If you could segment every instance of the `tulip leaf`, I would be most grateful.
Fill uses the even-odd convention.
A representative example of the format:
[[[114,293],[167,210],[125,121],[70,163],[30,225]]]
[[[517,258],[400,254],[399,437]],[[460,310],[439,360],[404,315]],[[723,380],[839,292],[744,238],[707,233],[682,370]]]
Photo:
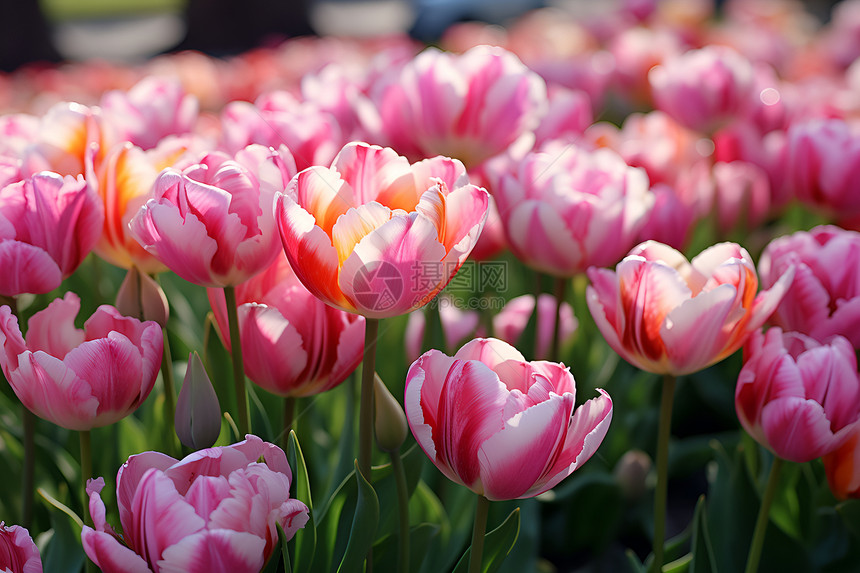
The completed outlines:
[[[70,509],[55,499],[40,488],[39,493],[50,504],[73,519],[70,519],[58,512],[51,512],[51,518],[52,532],[50,540],[42,554],[42,562],[43,570],[47,572],[60,571],[80,571],[87,558],[81,546],[81,530],[82,524],[79,517]]]
[[[295,432],[291,430],[289,435],[288,454],[290,465],[294,468],[295,498],[305,503],[309,510],[309,518],[304,528],[297,531],[292,543],[294,547],[294,565],[293,570],[297,573],[305,573],[311,570],[316,543],[316,526],[311,494],[309,477],[303,454]]]
[[[630,573],[646,573],[647,569],[641,562],[635,552],[630,549],[626,549],[625,556],[627,557],[627,561],[630,566]]]
[[[493,573],[498,570],[507,556],[511,551],[519,535],[520,525],[520,510],[518,508],[513,510],[501,525],[486,534],[482,559],[481,573]],[[464,554],[455,568],[454,573],[467,573],[471,552],[471,546]]]
[[[717,569],[707,521],[705,500],[705,496],[701,495],[697,502],[693,519],[691,549],[692,559],[689,569],[690,573],[716,573]]]
[[[373,487],[358,470],[358,463],[356,459],[355,464],[355,474],[358,484],[358,494],[353,522],[345,552],[338,568],[338,573],[361,573],[364,569],[364,561],[374,541],[379,520],[379,502]]]
[[[688,554],[682,556],[677,559],[663,565],[662,570],[661,568],[662,573],[688,573],[690,565],[692,559],[692,555],[688,553]]]

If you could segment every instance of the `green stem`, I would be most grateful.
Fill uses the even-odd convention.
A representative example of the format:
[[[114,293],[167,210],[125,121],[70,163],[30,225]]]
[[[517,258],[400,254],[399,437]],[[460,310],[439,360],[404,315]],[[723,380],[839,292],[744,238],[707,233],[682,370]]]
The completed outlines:
[[[359,469],[365,478],[370,482],[370,476],[373,433],[373,393],[377,337],[378,333],[379,319],[366,318],[365,327],[365,339],[362,369],[359,422]]]
[[[748,573],[754,573],[757,571],[769,518],[769,512],[777,487],[779,480],[779,476],[784,460],[775,456],[770,472],[768,481],[763,496],[756,524],[745,571]]]
[[[93,523],[88,510],[88,496],[86,492],[87,484],[88,479],[92,478],[93,470],[91,440],[91,432],[88,430],[83,430],[79,432],[80,446],[80,461],[82,492],[84,497],[83,512],[84,523],[91,527]]]
[[[32,412],[22,405],[21,411],[23,430],[24,464],[22,476],[22,525],[29,530],[32,526],[33,508],[35,488],[35,443],[36,417]]]
[[[283,442],[282,442],[284,451],[288,450],[290,430],[292,429],[295,417],[295,412],[297,399],[291,395],[284,398],[283,411]]]
[[[469,573],[480,573],[482,566],[482,558],[489,504],[489,500],[482,495],[478,495],[477,500],[473,531],[469,568]]]
[[[224,290],[227,312],[232,359],[234,384],[238,414],[237,419],[240,440],[246,435],[251,433],[249,409],[247,400],[244,370],[235,292],[235,288],[227,285]]]
[[[399,523],[399,573],[409,573],[410,551],[409,524],[409,510],[408,508],[409,498],[404,467],[402,461],[399,451],[396,450],[390,454],[392,463],[392,467],[396,481],[398,501]]]
[[[674,376],[666,374],[663,379],[663,383],[658,434],[657,455],[657,479],[654,504],[654,530],[653,549],[654,559],[652,571],[657,572],[662,571],[664,553],[663,549],[665,537],[665,529],[668,471],[668,454],[674,392],[676,380]]]
[[[554,281],[555,312],[551,348],[549,360],[553,362],[560,362],[560,333],[561,313],[562,307],[565,297],[567,279],[563,277],[556,277]],[[537,298],[535,302],[537,308]]]
[[[176,454],[179,450],[177,444],[177,437],[174,426],[175,422],[175,388],[172,357],[168,337],[168,331],[165,326],[163,329],[163,351],[161,367],[164,394],[165,398],[164,409],[164,413],[165,419],[169,426],[170,430],[168,434],[168,444],[172,454]]]

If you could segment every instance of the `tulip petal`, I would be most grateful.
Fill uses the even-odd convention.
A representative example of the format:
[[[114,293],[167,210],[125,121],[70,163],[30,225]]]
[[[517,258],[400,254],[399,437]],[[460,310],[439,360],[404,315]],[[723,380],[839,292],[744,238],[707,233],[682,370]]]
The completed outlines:
[[[338,281],[341,290],[361,314],[370,318],[382,318],[400,315],[424,304],[444,286],[443,277],[445,272],[440,272],[441,262],[445,254],[444,248],[438,241],[438,232],[427,217],[415,212],[408,215],[398,215],[364,237],[357,245],[343,265]]]
[[[313,294],[328,303],[345,310],[354,311],[355,307],[346,299],[338,286],[338,257],[329,235],[315,223],[314,217],[287,195],[277,195],[275,213],[283,246],[292,267],[304,286]]]
[[[553,393],[548,399],[521,412],[505,422],[502,430],[489,437],[478,449],[477,454],[480,465],[480,478],[484,488],[484,496],[491,500],[499,500],[519,498],[535,485],[558,454],[571,413],[574,407],[574,396],[570,394],[560,396]]]
[[[175,464],[177,460],[159,452],[150,451],[134,455],[128,458],[127,462],[120,467],[117,474],[117,501],[121,524],[124,531],[129,532],[132,526],[132,506],[135,492],[145,473],[150,469],[163,471]]]
[[[138,555],[109,533],[97,531],[85,525],[81,535],[84,550],[87,555],[100,569],[104,573],[152,573],[146,562]]]
[[[220,529],[206,530],[188,536],[165,550],[162,559],[157,562],[160,573],[258,573],[264,565],[263,552],[264,540],[258,536],[245,532]]]
[[[370,202],[348,210],[341,216],[331,229],[332,242],[337,252],[339,265],[342,265],[353,251],[356,245],[367,235],[381,226],[392,218],[392,210],[376,202]]]
[[[7,296],[15,296],[25,293],[39,294],[46,293],[60,286],[62,279],[62,271],[52,257],[43,249],[23,242],[12,240],[0,240],[0,267],[3,271],[0,275],[0,295]]]
[[[487,339],[479,338],[467,343],[455,354],[455,358],[461,360],[474,360],[482,362],[494,372],[510,392],[516,389],[525,394],[528,393],[530,369],[525,359],[517,349],[503,341],[491,338]]]
[[[439,409],[443,384],[456,360],[435,349],[427,352],[414,362],[407,373],[404,400],[404,409],[412,432],[417,442],[431,460],[438,460],[437,452],[434,440],[434,427],[439,432]],[[444,461],[440,468],[453,482],[457,480]]]
[[[290,182],[286,190],[286,195],[290,197],[307,212],[313,217],[315,224],[323,230],[327,235],[331,237],[331,230],[339,217],[349,209],[356,206],[355,192],[348,182],[336,171],[320,167],[311,167],[297,174]]]
[[[27,348],[32,351],[43,351],[50,355],[62,360],[69,352],[84,342],[85,338],[85,331],[75,328],[74,321],[80,309],[80,300],[77,295],[71,292],[67,292],[62,299],[55,299],[45,309],[34,314],[28,322],[28,329],[26,337]]]
[[[761,411],[761,424],[769,446],[775,454],[784,459],[800,463],[807,462],[833,451],[841,443],[832,432],[823,407],[813,400],[807,400],[800,396],[769,401]]]
[[[251,303],[240,306],[238,310],[242,344],[248,376],[257,384],[269,391],[281,395],[288,395],[307,364],[309,356],[303,345],[302,337],[293,325],[275,308]]]
[[[505,223],[506,238],[515,254],[534,268],[555,276],[569,276],[584,269],[579,269],[581,254],[577,242],[558,212],[546,202],[528,199],[516,205],[508,215],[500,213]]]
[[[409,191],[417,198],[413,176],[408,160],[392,149],[361,143],[349,143],[341,150],[333,161],[332,167],[354,190],[356,204],[361,205],[373,201],[377,201],[391,208],[401,208],[407,211],[414,211],[414,203],[409,205]],[[385,200],[393,200],[396,204],[388,204]]]

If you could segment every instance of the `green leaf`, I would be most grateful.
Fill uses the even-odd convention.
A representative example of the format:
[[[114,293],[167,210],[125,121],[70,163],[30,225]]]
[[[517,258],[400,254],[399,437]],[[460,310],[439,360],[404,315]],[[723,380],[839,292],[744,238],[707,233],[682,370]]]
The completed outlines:
[[[692,555],[692,561],[689,568],[690,573],[716,573],[717,569],[707,522],[705,500],[705,496],[701,495],[697,502],[693,519],[691,551]]]
[[[40,488],[38,491],[48,504],[59,510],[51,512],[50,519],[53,533],[46,549],[42,554],[43,566],[44,571],[80,571],[86,559],[81,544],[81,530],[83,525],[79,517],[69,508]]]
[[[365,558],[374,541],[379,520],[379,502],[373,487],[358,470],[358,463],[356,459],[355,464],[355,475],[358,482],[358,495],[354,517],[348,543],[343,557],[338,568],[338,573],[359,573],[363,571]]]
[[[513,548],[519,534],[520,524],[520,509],[514,509],[501,525],[486,535],[482,559],[482,573],[493,573],[498,570],[504,560]],[[464,554],[455,568],[454,573],[467,573],[471,552],[471,546]]]
[[[289,435],[288,450],[288,457],[290,464],[294,468],[294,480],[296,491],[295,498],[305,503],[309,510],[309,518],[304,528],[297,531],[295,536],[291,542],[294,548],[293,555],[293,570],[297,573],[305,573],[311,570],[317,538],[316,526],[307,468],[302,451],[295,432],[291,430]]]
[[[629,564],[631,573],[646,573],[646,567],[643,565],[634,551],[628,548],[625,553]]]
[[[663,573],[688,573],[692,558],[692,554],[687,554],[679,558],[663,565],[662,570]]]

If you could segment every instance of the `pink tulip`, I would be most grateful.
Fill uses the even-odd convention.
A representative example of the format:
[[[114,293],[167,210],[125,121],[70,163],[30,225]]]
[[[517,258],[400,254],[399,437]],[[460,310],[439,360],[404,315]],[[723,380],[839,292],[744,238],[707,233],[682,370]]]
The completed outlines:
[[[824,466],[830,488],[833,494],[839,499],[860,498],[860,424],[854,424],[849,437],[842,445],[823,457]]]
[[[17,525],[7,526],[0,521],[0,571],[7,573],[43,573],[42,563],[39,551],[27,529]]]
[[[29,319],[26,339],[21,333],[17,320],[8,306],[0,307],[0,365],[10,385],[25,407],[40,417],[70,430],[88,430],[117,422],[138,408],[151,392],[160,368],[163,348],[162,329],[157,323],[122,316],[115,308],[103,304],[85,323],[83,330],[75,328],[74,321],[80,309],[80,299],[70,291],[63,299],[55,299],[46,309],[36,313]]]
[[[346,141],[334,116],[310,102],[300,102],[287,92],[273,92],[260,97],[255,104],[239,101],[228,104],[222,113],[222,132],[225,148],[232,153],[253,143],[277,148],[282,145],[288,147],[295,157],[299,170],[316,165],[327,165]]]
[[[95,527],[83,526],[82,537],[85,553],[106,573],[166,573],[170,572],[203,573],[258,573],[270,557],[278,540],[277,523],[282,526],[289,540],[308,521],[308,509],[302,502],[290,498],[291,471],[284,452],[276,446],[252,435],[247,435],[245,441],[233,445],[202,450],[191,454],[180,461],[159,452],[147,452],[131,456],[117,474],[117,500],[123,537],[118,536],[106,521],[106,508],[99,494],[105,485],[102,477],[88,483],[89,508]]]
[[[509,300],[504,307],[493,319],[493,329],[495,336],[512,345],[516,345],[525,329],[535,310],[535,299],[533,295],[527,294]],[[537,305],[535,358],[541,360],[547,359],[554,332],[557,311],[555,299],[552,295],[544,293],[539,295]],[[578,327],[578,322],[569,303],[563,302],[561,309],[561,320],[559,330],[559,341],[563,344],[570,340]]]
[[[441,154],[456,158],[471,168],[504,151],[522,136],[536,128],[547,104],[546,86],[541,78],[522,64],[514,55],[500,48],[478,46],[461,55],[452,54],[429,48],[403,67],[379,81],[371,90],[370,95],[379,113],[383,140],[413,161]]]
[[[744,248],[732,243],[722,243],[710,247],[688,262],[681,253],[663,244],[647,241],[634,248],[617,266],[615,270],[592,268],[587,271],[592,284],[587,290],[587,302],[596,324],[610,346],[623,358],[635,366],[652,373],[679,375],[695,372],[722,360],[740,348],[750,334],[761,327],[782,299],[792,279],[793,271],[786,271],[770,288],[757,294],[758,280],[751,258]]]
[[[847,338],[856,348],[860,348],[860,233],[831,226],[819,226],[808,232],[802,231],[775,239],[765,248],[760,261],[762,284],[767,287],[776,282],[778,277],[792,266],[796,269],[794,281],[774,314],[772,321],[786,330],[799,331],[823,342],[836,333]]]
[[[785,170],[785,184],[788,192],[804,203],[841,216],[850,216],[860,213],[860,195],[856,191],[856,183],[860,177],[860,132],[845,121],[833,119],[829,120],[814,120],[793,125],[788,131],[785,150],[781,164]]]
[[[558,86],[553,86],[548,93],[548,109],[535,130],[535,146],[538,147],[554,139],[580,139],[585,131],[594,122],[590,99],[587,93],[580,90],[573,90]]]
[[[178,80],[152,76],[147,76],[127,91],[113,90],[102,95],[100,103],[101,114],[104,122],[103,129],[110,133],[111,142],[129,142],[143,149],[155,148],[164,137],[190,133],[197,119],[198,103],[194,96],[186,94]]]
[[[612,401],[606,392],[599,389],[600,395],[575,409],[575,381],[565,365],[548,362],[527,362],[515,348],[498,339],[476,339],[463,346],[452,358],[436,350],[430,350],[413,363],[407,375],[404,402],[408,421],[413,434],[428,457],[446,477],[491,500],[533,497],[552,488],[588,460],[602,442],[612,418]]]
[[[104,214],[100,201],[83,176],[74,177],[42,172],[0,189],[0,269],[0,295],[13,296],[23,293],[46,293],[58,287],[62,279],[71,275],[89,253],[101,234]]]
[[[686,197],[682,197],[680,193],[665,183],[657,183],[651,189],[655,196],[655,203],[639,233],[640,241],[652,240],[663,243],[678,250],[683,250],[686,246],[693,226],[699,218],[696,207],[688,203]]]
[[[853,347],[847,340],[839,336],[832,338],[828,344],[822,344],[807,336],[796,332],[785,333],[777,326],[764,333],[755,332],[744,349],[745,361],[738,380],[735,398],[736,411],[742,425],[753,438],[781,458],[800,463],[809,461],[829,453],[844,443],[860,423],[860,377],[857,372],[857,362]]]
[[[314,395],[330,389],[343,382],[362,360],[365,321],[363,317],[332,308],[315,297],[301,284],[284,256],[279,256],[269,268],[236,288],[240,334],[246,373],[251,380],[266,390],[278,395],[300,397]],[[223,289],[208,289],[209,298],[219,329],[228,349],[231,347]]]
[[[501,157],[492,161],[510,161],[510,167],[491,185],[511,251],[528,266],[554,276],[572,276],[593,265],[601,266],[614,264],[630,249],[654,201],[645,171],[628,166],[616,153],[606,149],[591,152],[577,146],[560,144],[529,153],[521,162]]]
[[[102,142],[100,109],[88,107],[74,102],[62,102],[54,105],[41,116],[36,139],[22,153],[22,170],[27,176],[43,171],[50,171],[65,175],[75,176],[86,174],[89,162],[97,164],[106,147]],[[95,158],[91,156],[93,145],[96,150]]]
[[[732,49],[720,46],[708,46],[698,50],[692,50],[670,58],[648,72],[656,107],[671,116],[684,126],[694,130],[707,133],[733,120],[750,106],[753,100],[754,72],[751,63]]]
[[[232,159],[221,153],[209,153],[198,162],[180,171],[172,168],[164,170],[154,182],[153,196],[140,209],[129,224],[132,236],[151,254],[185,280],[199,285],[211,287],[235,286],[263,270],[273,262],[279,251],[271,209],[274,193],[282,189],[293,173],[292,167],[282,153],[256,146],[251,146]]]
[[[474,246],[487,216],[488,198],[486,191],[469,184],[463,165],[458,161],[440,157],[411,164],[392,149],[352,142],[342,149],[330,168],[314,167],[304,170],[292,179],[285,193],[277,195],[275,213],[285,252],[299,279],[310,292],[332,306],[372,318],[396,316],[422,306],[447,285]]]

